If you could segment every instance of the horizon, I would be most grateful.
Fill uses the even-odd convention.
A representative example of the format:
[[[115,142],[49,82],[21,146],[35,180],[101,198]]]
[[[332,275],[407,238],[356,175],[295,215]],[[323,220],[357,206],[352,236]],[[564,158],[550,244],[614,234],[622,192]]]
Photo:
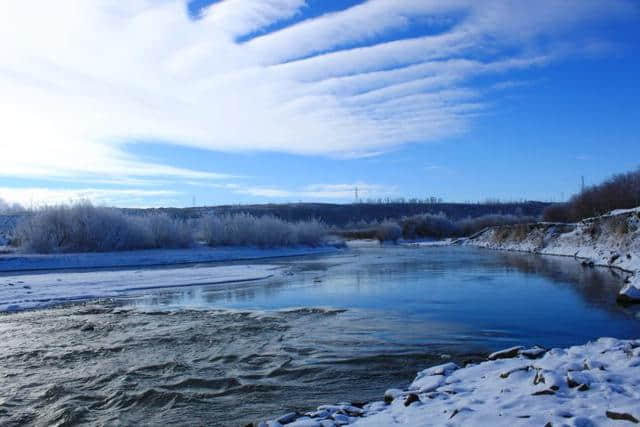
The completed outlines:
[[[274,203],[354,203],[356,187],[359,200],[438,197],[448,204],[492,200],[564,201],[580,191],[582,178],[588,187],[616,174],[638,168],[640,155],[638,108],[640,64],[640,4],[630,0],[557,2],[546,0],[533,4],[460,0],[451,2],[372,0],[342,0],[328,3],[317,0],[161,0],[69,2],[13,3],[0,4],[0,44],[1,136],[0,199],[27,207],[86,199],[95,204],[125,207],[179,207]]]

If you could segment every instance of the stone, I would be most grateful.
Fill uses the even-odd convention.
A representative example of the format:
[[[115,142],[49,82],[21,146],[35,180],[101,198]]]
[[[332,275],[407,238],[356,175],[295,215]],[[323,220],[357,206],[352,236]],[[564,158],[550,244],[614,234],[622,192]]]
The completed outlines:
[[[532,396],[551,395],[555,395],[555,391],[554,391],[550,389],[545,389],[547,390],[542,390],[532,393]]]
[[[385,392],[384,397],[383,399],[386,404],[390,404],[395,399],[403,394],[403,391],[398,389],[390,389]]]
[[[293,412],[283,415],[277,419],[277,422],[281,424],[287,424],[293,422],[297,417],[297,413]]]
[[[419,402],[420,400],[418,395],[414,393],[411,393],[406,396],[404,404],[405,407],[410,405],[410,404],[415,402]]]
[[[544,355],[547,351],[545,348],[539,346],[535,346],[529,349],[521,350],[519,354],[529,359],[537,359]]]
[[[606,416],[611,419],[616,420],[620,420],[629,421],[636,424],[640,422],[639,420],[632,415],[628,413],[624,413],[611,411],[606,410]]]
[[[524,349],[524,347],[520,346],[513,347],[498,351],[493,353],[488,356],[488,360],[493,360],[517,357],[520,351]]]

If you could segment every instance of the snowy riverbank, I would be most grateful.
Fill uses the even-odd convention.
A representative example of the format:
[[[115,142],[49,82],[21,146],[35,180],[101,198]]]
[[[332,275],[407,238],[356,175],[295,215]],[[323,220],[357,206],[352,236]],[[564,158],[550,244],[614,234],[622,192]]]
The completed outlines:
[[[113,252],[99,253],[26,254],[17,253],[0,254],[0,273],[6,272],[41,270],[126,267],[136,267],[230,261],[237,261],[284,257],[327,254],[339,251],[335,246],[307,247],[298,247],[270,248],[240,247],[200,247],[184,249],[159,249]]]
[[[617,269],[629,273],[624,279],[626,284],[619,294],[620,302],[640,302],[640,208],[634,209],[613,211],[603,216],[586,219],[576,224],[539,223],[501,226],[489,228],[465,240],[463,244],[498,250],[520,251],[541,254],[577,257],[585,266],[604,266]]]
[[[387,390],[383,400],[358,407],[348,404],[326,405],[306,414],[286,414],[278,419],[258,424],[259,426],[322,427],[351,424],[357,426],[470,426],[480,425],[503,426],[562,426],[629,425],[640,422],[640,340],[619,340],[611,338],[602,338],[597,341],[564,349],[545,350],[540,348],[524,349],[516,347],[492,354],[486,362],[460,367],[453,363],[447,363],[421,371],[407,390]]]
[[[142,293],[146,290],[160,288],[170,288],[200,285],[221,285],[265,279],[283,273],[283,269],[276,265],[234,265],[230,266],[173,268],[110,271],[64,272],[51,272],[44,274],[28,274],[0,276],[0,312],[39,308],[67,302],[128,295]]]

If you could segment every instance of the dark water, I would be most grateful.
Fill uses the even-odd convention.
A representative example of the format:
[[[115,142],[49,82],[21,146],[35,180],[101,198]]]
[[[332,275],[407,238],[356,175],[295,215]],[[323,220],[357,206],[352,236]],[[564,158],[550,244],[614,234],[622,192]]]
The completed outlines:
[[[419,370],[447,359],[468,360],[513,344],[556,346],[574,345],[601,336],[640,337],[637,309],[617,307],[614,296],[622,281],[606,269],[585,269],[573,260],[462,248],[411,248],[387,247],[362,249],[338,255],[287,261],[293,273],[283,278],[224,288],[207,286],[159,290],[124,300],[100,302],[0,316],[0,425],[159,425],[238,425],[287,412],[340,401],[380,399],[386,388],[405,386]]]

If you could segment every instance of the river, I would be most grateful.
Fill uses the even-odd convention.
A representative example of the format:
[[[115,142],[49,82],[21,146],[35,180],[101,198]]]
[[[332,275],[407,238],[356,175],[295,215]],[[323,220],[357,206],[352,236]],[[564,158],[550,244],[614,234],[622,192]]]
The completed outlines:
[[[573,259],[492,251],[466,247],[361,246],[338,254],[263,261],[288,267],[289,274],[251,283],[157,289],[119,298],[90,301],[46,309],[0,315],[0,425],[241,425],[296,410],[305,411],[324,403],[380,400],[386,388],[406,386],[420,369],[451,360],[461,362],[479,360],[489,352],[513,345],[570,346],[603,336],[628,338],[640,336],[639,309],[617,306],[614,299],[622,280],[608,269],[585,268]]]

